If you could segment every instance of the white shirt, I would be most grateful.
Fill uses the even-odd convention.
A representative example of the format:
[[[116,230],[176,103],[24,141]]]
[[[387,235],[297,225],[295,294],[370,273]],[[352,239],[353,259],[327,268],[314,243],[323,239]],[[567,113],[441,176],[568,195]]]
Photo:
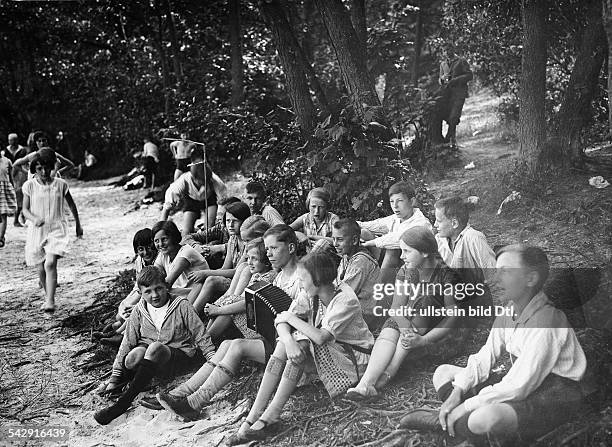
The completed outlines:
[[[509,316],[497,317],[486,342],[479,352],[470,356],[466,367],[455,376],[453,385],[467,391],[486,380],[497,359],[505,352],[517,357],[511,368],[499,383],[483,388],[478,395],[466,400],[464,404],[469,412],[485,405],[525,399],[538,388],[547,376],[552,373],[576,381],[582,380],[586,369],[586,357],[574,332],[562,311],[554,307],[545,294],[540,291],[529,303],[516,320]]]
[[[487,242],[486,237],[482,232],[476,230],[468,224],[460,233],[455,242],[453,250],[451,250],[448,238],[442,237],[436,234],[436,240],[438,244],[438,250],[442,258],[447,265],[454,269],[478,270],[481,272],[473,272],[473,281],[476,282],[484,280],[488,283],[490,283],[495,273],[496,264],[495,255],[493,251]]]
[[[158,308],[153,306],[148,303],[146,303],[149,314],[154,324],[158,331],[160,331],[168,309],[168,301],[162,306]]]
[[[198,187],[195,183],[191,172],[184,173],[167,188],[165,195],[165,199],[163,207],[166,209],[172,209],[185,195],[197,201],[203,201],[211,195],[213,187],[218,199],[225,197],[227,194],[227,187],[218,175],[213,173],[206,188],[204,185]]]
[[[427,228],[433,232],[431,223],[418,208],[414,208],[412,216],[402,222],[399,217],[394,214],[371,221],[363,222],[357,221],[361,228],[382,235],[374,240],[375,246],[379,248],[394,249],[400,249],[399,241],[403,233],[408,229],[413,227],[422,226]]]

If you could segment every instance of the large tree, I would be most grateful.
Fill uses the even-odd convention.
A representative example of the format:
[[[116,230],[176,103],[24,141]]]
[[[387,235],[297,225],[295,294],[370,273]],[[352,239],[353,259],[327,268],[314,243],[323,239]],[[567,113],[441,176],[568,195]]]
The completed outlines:
[[[532,175],[539,171],[544,161],[542,157],[546,136],[545,94],[546,90],[546,11],[544,3],[540,0],[522,0],[523,40],[522,69],[519,96],[519,132],[520,156],[526,167],[528,174]]]
[[[231,94],[230,103],[233,105],[238,105],[242,103],[244,98],[244,74],[241,36],[240,5],[240,0],[228,0],[229,6],[228,22],[231,51]]]
[[[608,51],[607,58],[608,64],[607,68],[608,76],[608,119],[610,136],[612,133],[612,0],[603,0],[603,22],[608,44]]]

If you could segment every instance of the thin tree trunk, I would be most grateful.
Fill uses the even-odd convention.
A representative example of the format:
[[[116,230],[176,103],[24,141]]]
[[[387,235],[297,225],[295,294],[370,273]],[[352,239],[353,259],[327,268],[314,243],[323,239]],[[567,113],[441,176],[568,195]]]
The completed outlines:
[[[240,0],[229,0],[229,31],[231,50],[231,99],[230,101],[231,105],[236,106],[242,103],[244,99],[244,74],[242,54],[240,15]]]
[[[612,136],[612,0],[603,0],[603,23],[608,43],[608,64],[607,68],[608,72],[608,104],[609,112],[608,110],[609,130],[610,136]]]
[[[350,15],[352,25],[356,33],[361,46],[361,50],[367,61],[367,28],[366,11],[365,0],[351,0]]]
[[[298,123],[305,138],[309,138],[315,122],[314,107],[305,73],[306,69],[301,48],[297,45],[297,41],[285,13],[278,0],[260,2],[259,7],[272,32],[281,65],[285,74],[287,91]]]
[[[519,132],[520,156],[526,165],[528,175],[534,175],[542,166],[542,156],[546,135],[545,101],[546,61],[546,53],[545,8],[541,0],[522,0],[523,33],[522,74],[519,95],[520,104],[519,115]]]
[[[424,2],[420,0],[417,3],[418,9],[416,18],[415,31],[414,54],[413,64],[412,69],[412,84],[415,89],[418,85],[419,71],[420,59],[422,50],[423,38],[423,14]]]
[[[583,154],[580,142],[580,134],[582,130],[592,117],[592,102],[595,97],[602,67],[606,54],[606,37],[603,25],[600,0],[591,0],[586,6],[588,8],[580,42],[578,46],[574,66],[558,113],[555,118],[552,142],[548,146],[551,150],[547,158],[551,161],[564,167],[575,166],[583,166]]]
[[[314,0],[321,15],[327,30],[339,64],[343,80],[349,94],[351,104],[357,116],[363,119],[365,111],[365,106],[381,106],[368,73],[365,58],[360,45],[354,45],[358,40],[357,35],[351,23],[348,13],[341,0]]]
[[[169,32],[172,54],[173,55],[172,59],[175,75],[179,89],[181,89],[183,85],[183,71],[180,51],[180,47],[174,22],[172,15],[172,10],[170,0],[164,0],[163,3]]]
[[[158,25],[157,36],[153,40],[155,46],[159,55],[162,72],[162,79],[164,99],[164,107],[165,119],[167,120],[170,115],[170,99],[169,95],[170,91],[170,77],[168,63],[163,40],[163,18],[157,3],[155,10],[156,15],[157,14]]]

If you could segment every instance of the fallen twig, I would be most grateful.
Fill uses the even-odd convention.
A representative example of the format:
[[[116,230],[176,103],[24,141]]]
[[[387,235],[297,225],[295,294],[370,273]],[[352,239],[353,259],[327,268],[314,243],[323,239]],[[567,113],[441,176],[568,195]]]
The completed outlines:
[[[403,429],[399,429],[393,431],[381,439],[380,439],[363,444],[361,444],[357,447],[377,447],[384,444],[399,435],[403,435],[407,434],[408,430]],[[397,444],[393,443],[389,447]]]

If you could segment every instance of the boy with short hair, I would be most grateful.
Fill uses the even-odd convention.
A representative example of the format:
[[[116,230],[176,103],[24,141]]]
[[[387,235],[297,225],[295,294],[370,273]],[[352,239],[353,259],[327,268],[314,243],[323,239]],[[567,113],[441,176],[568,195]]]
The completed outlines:
[[[272,206],[266,202],[267,194],[263,184],[257,181],[251,181],[246,185],[245,192],[244,201],[249,207],[252,215],[262,215],[266,221],[270,224],[270,227],[280,224],[285,224],[284,220],[278,211]]]
[[[455,196],[439,200],[434,204],[436,220],[433,226],[437,229],[436,240],[438,244],[438,250],[445,263],[450,267],[460,272],[466,282],[475,284],[479,283],[490,282],[495,272],[495,254],[487,242],[486,237],[483,233],[473,228],[469,223],[469,204],[459,197]]]
[[[130,315],[122,342],[114,362],[111,382],[120,383],[125,369],[135,370],[134,377],[116,403],[95,413],[94,418],[98,423],[105,425],[127,411],[135,397],[145,389],[152,379],[161,368],[182,366],[195,356],[198,347],[207,358],[213,355],[215,349],[201,321],[192,306],[185,298],[170,296],[163,272],[154,266],[145,266],[138,276],[137,281],[142,297]]]
[[[352,288],[360,302],[364,319],[371,330],[375,324],[377,318],[373,315],[376,302],[373,297],[374,284],[379,280],[380,268],[377,262],[368,251],[360,245],[360,239],[361,229],[355,220],[346,217],[335,222],[332,229],[333,244],[341,258],[337,273],[336,284],[343,282]]]
[[[508,441],[510,445],[517,445],[517,436],[521,442],[539,437],[572,418],[581,410],[583,395],[580,384],[587,366],[586,358],[574,331],[563,312],[555,308],[541,289],[549,273],[548,259],[542,249],[517,244],[504,247],[498,252],[496,265],[503,294],[502,301],[510,312],[497,317],[485,344],[478,353],[470,356],[465,368],[452,365],[440,365],[434,373],[433,382],[443,404],[439,411],[422,408],[410,411],[400,422],[401,428],[448,430],[449,435],[475,441],[488,437]],[[511,356],[512,364],[507,374],[497,384],[492,380],[491,373],[495,363],[505,351]]]
[[[362,230],[362,238],[366,241],[363,246],[370,249],[375,257],[379,257],[381,249],[385,249],[384,258],[381,265],[382,272],[381,277],[381,282],[390,283],[394,281],[397,269],[401,266],[400,256],[401,252],[399,242],[401,236],[407,229],[417,226],[422,226],[432,230],[431,222],[427,219],[419,209],[414,207],[416,200],[416,194],[414,189],[407,181],[401,181],[392,185],[388,190],[390,204],[394,214],[368,222],[357,221]]]

